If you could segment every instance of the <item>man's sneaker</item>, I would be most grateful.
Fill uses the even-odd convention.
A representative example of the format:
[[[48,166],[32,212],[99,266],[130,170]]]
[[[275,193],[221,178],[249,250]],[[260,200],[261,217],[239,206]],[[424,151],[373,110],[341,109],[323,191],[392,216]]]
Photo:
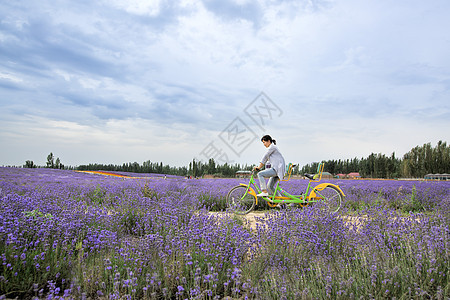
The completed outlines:
[[[262,192],[256,195],[259,197],[268,196],[269,196],[267,192]]]

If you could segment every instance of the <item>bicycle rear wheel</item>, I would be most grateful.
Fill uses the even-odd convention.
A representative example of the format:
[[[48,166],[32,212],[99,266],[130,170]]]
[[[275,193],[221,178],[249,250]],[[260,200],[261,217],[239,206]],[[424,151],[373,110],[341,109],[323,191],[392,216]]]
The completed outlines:
[[[232,188],[227,195],[226,199],[227,203],[227,210],[228,210],[237,214],[246,214],[253,210],[255,206],[256,202],[256,197],[255,197],[247,192],[247,186],[237,186]]]
[[[340,208],[343,200],[343,196],[339,190],[332,186],[327,186],[321,190],[315,190],[314,188],[313,192],[315,192],[315,197],[312,199],[318,202],[316,202],[320,208],[332,213],[337,212]]]

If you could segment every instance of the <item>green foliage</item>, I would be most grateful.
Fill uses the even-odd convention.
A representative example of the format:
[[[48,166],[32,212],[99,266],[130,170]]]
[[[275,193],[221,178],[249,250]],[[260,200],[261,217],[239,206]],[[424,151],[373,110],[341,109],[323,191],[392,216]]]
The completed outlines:
[[[90,171],[98,170],[111,171],[117,171],[139,173],[151,173],[172,175],[185,176],[200,177],[206,175],[216,175],[220,177],[234,177],[237,171],[242,170],[251,170],[251,166],[246,165],[242,166],[239,164],[230,165],[226,163],[223,165],[217,165],[212,157],[207,163],[202,163],[204,162],[194,160],[190,162],[188,167],[172,167],[168,165],[163,165],[163,162],[157,163],[149,161],[144,162],[141,166],[138,162],[130,163],[125,163],[122,165],[116,165],[108,164],[110,165],[97,164],[81,165],[76,168],[77,170]]]
[[[137,236],[141,236],[145,234],[145,231],[142,225],[144,224],[143,212],[136,208],[128,208],[121,214],[119,224],[121,227],[122,231],[126,234]],[[151,227],[151,224],[146,224],[146,225]]]
[[[163,162],[158,163],[149,161],[145,161],[141,166],[138,162],[128,163],[123,163],[122,165],[118,165],[108,164],[109,165],[93,163],[86,165],[81,165],[75,168],[78,170],[87,171],[98,171],[96,170],[111,171],[131,172],[136,173],[152,173],[173,175],[184,176],[188,175],[188,171],[186,167],[172,167],[168,165],[163,165]]]
[[[47,157],[47,168],[54,168],[54,157],[53,153],[50,153]]]
[[[37,168],[37,167],[32,160],[27,160],[24,166],[24,168]]]
[[[436,147],[432,147],[430,143],[414,147],[411,151],[404,155],[401,167],[404,177],[422,177],[428,174],[439,174],[448,173],[450,169],[450,145],[447,146],[446,142],[439,141]]]
[[[429,213],[433,212],[438,202],[437,202],[436,197],[440,197],[440,193],[433,196],[429,195],[429,190],[419,192],[414,184],[410,191],[401,188],[395,193],[385,193],[381,188],[377,193],[372,195],[368,194],[364,195],[364,191],[359,189],[351,189],[347,191],[348,195],[347,199],[344,203],[344,207],[354,212],[359,212],[372,209],[382,209],[386,208],[393,209],[406,214],[413,213]]]
[[[359,172],[362,177],[369,178],[385,178],[390,179],[402,177],[405,178],[422,178],[427,174],[441,174],[448,173],[450,169],[450,146],[447,146],[446,142],[439,141],[435,148],[429,143],[422,146],[417,146],[404,155],[402,159],[396,158],[393,152],[390,157],[380,153],[376,154],[372,153],[366,158],[356,158],[344,160],[331,160],[325,161],[324,170],[333,174],[338,174],[340,173],[347,174],[351,172]],[[300,173],[315,173],[318,163],[306,164],[301,170]]]
[[[144,197],[148,197],[149,198],[158,200],[160,197],[160,195],[152,188],[146,183],[142,189],[141,190],[142,193]]]
[[[3,258],[3,266],[0,266],[0,290],[6,298],[21,298],[21,295],[31,294],[37,297],[42,293],[47,293],[49,281],[61,287],[67,286],[62,281],[63,278],[70,278],[71,274],[71,264],[75,257],[69,244],[59,242],[56,237],[45,240],[37,240],[30,244],[24,244],[20,245],[13,242],[4,242],[0,243],[0,252]],[[27,218],[29,222],[34,222],[38,224],[42,222],[53,222],[53,216],[50,214],[44,214],[38,210],[23,211],[23,218]],[[22,238],[33,240],[34,235],[31,231]],[[23,253],[19,256],[15,254]],[[7,277],[7,281],[3,280]],[[25,234],[28,231],[24,230]],[[33,287],[31,291],[30,287]]]
[[[32,211],[25,211],[21,213],[23,213],[25,217],[40,218],[52,219],[54,217],[49,213],[45,214],[40,211],[36,209]]]
[[[401,206],[401,210],[404,212],[412,212],[414,213],[421,212],[425,211],[425,208],[423,204],[420,200],[418,196],[416,188],[414,184],[410,196],[404,199],[406,200]]]
[[[100,205],[104,203],[106,194],[106,191],[103,190],[99,184],[98,184],[94,190],[93,190],[88,193],[88,197],[91,201],[91,203]]]
[[[370,235],[366,242],[359,239],[365,235],[349,235],[341,217],[335,216],[336,220],[330,220],[313,224],[293,218],[289,222],[285,221],[288,214],[277,214],[271,229],[276,231],[278,223],[282,229],[290,222],[289,230],[283,229],[283,234],[272,234],[267,240],[267,244],[260,248],[249,264],[244,265],[244,275],[252,280],[252,285],[258,285],[259,291],[263,293],[267,299],[364,299],[389,299],[397,298],[404,299],[444,299],[450,290],[448,279],[448,261],[442,249],[430,249],[430,251],[421,251],[424,246],[416,242],[426,238],[429,233],[437,224],[429,223],[413,218],[409,219],[403,218],[395,214],[391,215],[381,212],[378,216],[367,220],[360,230],[370,230],[379,227],[381,235]],[[305,234],[311,225],[316,226],[312,232],[323,238],[329,232],[328,240],[335,238],[331,245],[338,248],[330,249],[332,255],[328,255],[328,250],[321,252],[314,243],[308,244],[305,239],[299,238]],[[394,222],[394,229],[400,224],[403,231],[399,232],[392,230]],[[327,231],[326,224],[335,223]],[[447,231],[443,230],[441,237],[445,238]],[[341,222],[341,226],[336,226]]]
[[[60,157],[56,158],[56,163],[55,161],[55,157],[52,152],[47,156],[46,168],[64,169],[64,165],[61,162],[59,158]],[[29,161],[26,162],[27,167],[28,167]],[[33,163],[32,160],[31,163]]]
[[[200,203],[200,207],[203,207],[210,211],[225,211],[227,207],[226,201],[226,197],[218,196],[219,195],[214,195],[210,193],[204,193],[199,195],[198,194],[197,198]]]

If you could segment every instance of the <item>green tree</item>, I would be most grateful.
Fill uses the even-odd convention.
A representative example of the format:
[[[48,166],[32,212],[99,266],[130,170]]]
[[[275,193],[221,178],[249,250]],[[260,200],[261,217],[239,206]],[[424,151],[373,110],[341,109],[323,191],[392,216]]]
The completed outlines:
[[[216,172],[216,167],[215,162],[213,158],[210,158],[208,164],[208,174],[215,174]]]
[[[27,160],[24,166],[26,168],[35,168],[37,167],[32,160]]]
[[[54,157],[53,153],[50,153],[47,157],[47,168],[54,168]]]
[[[439,141],[435,148],[429,143],[425,144],[422,146],[416,146],[403,156],[403,160],[400,162],[401,176],[408,177],[423,178],[426,174],[435,173],[441,174],[450,172],[450,147],[447,146],[446,142]]]

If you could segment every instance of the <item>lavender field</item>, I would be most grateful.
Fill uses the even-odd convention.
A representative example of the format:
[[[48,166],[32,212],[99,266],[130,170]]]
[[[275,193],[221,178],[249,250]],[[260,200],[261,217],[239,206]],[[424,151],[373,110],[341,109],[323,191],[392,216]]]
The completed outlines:
[[[308,299],[448,299],[450,295],[450,182],[334,180],[346,194],[342,209],[335,215],[310,206],[305,208],[288,207],[269,210],[261,204],[259,210],[266,210],[265,219],[254,229],[249,227],[245,218],[225,213],[210,213],[225,210],[225,196],[229,189],[246,179],[211,179],[157,178],[127,179],[61,170],[0,168],[0,298],[39,299]],[[301,193],[307,184],[307,180],[292,180],[282,184],[285,191]]]

